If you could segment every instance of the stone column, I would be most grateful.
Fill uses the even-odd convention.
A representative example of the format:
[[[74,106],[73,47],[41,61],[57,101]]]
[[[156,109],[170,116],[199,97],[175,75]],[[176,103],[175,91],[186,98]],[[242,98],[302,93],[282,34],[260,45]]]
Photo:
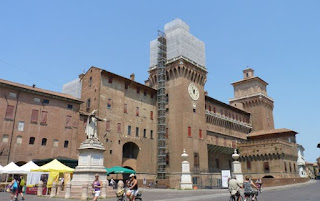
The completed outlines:
[[[56,189],[57,185],[55,181],[54,180],[51,187],[51,191],[50,196],[51,198],[56,196]]]
[[[42,196],[43,183],[41,180],[40,183],[38,185],[37,192],[37,196]]]
[[[188,156],[184,148],[183,154],[180,156],[183,158],[182,165],[182,171],[181,176],[180,187],[182,190],[191,189],[193,187],[191,178],[190,167],[189,163],[186,159]]]
[[[71,186],[70,182],[68,182],[65,187],[65,199],[69,199],[71,195]]]
[[[82,187],[81,200],[83,201],[87,201],[88,195],[88,184],[83,184]]]
[[[109,184],[108,185],[108,181],[104,182],[102,182],[101,194],[101,198],[105,199],[106,197],[107,199],[107,188]]]
[[[239,154],[237,154],[236,148],[234,151],[234,154],[232,154],[232,158],[235,160],[232,162],[232,175],[236,176],[238,182],[239,181],[242,185],[243,181],[243,176],[241,168],[241,164],[238,160],[239,158]]]

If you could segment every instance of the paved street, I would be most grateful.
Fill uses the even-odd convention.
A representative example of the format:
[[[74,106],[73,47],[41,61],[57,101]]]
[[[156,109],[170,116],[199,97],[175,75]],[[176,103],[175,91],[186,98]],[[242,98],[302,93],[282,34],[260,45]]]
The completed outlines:
[[[167,189],[142,189],[143,193],[143,200],[146,201],[205,201],[223,201],[229,199],[229,194],[226,189],[202,190],[191,191],[186,191]],[[259,201],[266,201],[270,200],[281,201],[320,201],[320,181],[310,181],[303,184],[298,184],[279,187],[272,187],[264,188],[262,193],[258,195]],[[65,199],[57,198],[39,197],[31,195],[26,195],[26,201],[66,201]],[[9,201],[10,193],[0,192],[0,201]],[[108,201],[117,200],[114,198],[107,199],[98,199],[102,201],[104,200]]]

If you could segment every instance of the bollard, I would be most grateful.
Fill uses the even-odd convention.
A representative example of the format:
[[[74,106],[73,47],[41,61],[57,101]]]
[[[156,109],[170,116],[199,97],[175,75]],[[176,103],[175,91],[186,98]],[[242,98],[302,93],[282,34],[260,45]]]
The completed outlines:
[[[62,181],[60,181],[58,182],[57,191],[57,195],[59,195],[61,193],[62,189]]]
[[[120,188],[124,188],[124,184],[122,180],[119,180],[117,186],[118,184],[118,190]]]
[[[71,186],[70,182],[68,182],[65,187],[65,199],[69,199],[71,195]]]
[[[103,199],[107,198],[107,193],[108,181],[104,182],[102,182],[101,194],[101,198]]]
[[[50,196],[51,198],[56,196],[56,190],[57,184],[55,181],[52,183]]]
[[[41,180],[40,183],[38,185],[37,192],[37,196],[42,196],[43,183]]]
[[[88,185],[87,184],[83,184],[82,187],[81,200],[83,201],[87,201],[88,195]]]

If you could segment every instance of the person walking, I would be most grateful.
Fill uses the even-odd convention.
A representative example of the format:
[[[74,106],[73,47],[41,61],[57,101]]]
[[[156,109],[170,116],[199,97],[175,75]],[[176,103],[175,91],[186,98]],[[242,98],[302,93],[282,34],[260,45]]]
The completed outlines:
[[[11,187],[11,196],[10,201],[13,201],[13,199],[16,201],[17,201],[17,195],[16,195],[18,188],[18,183],[17,178],[15,175],[10,185]]]
[[[93,201],[97,201],[98,197],[99,198],[101,190],[100,192],[100,190],[102,187],[102,185],[99,180],[99,176],[97,173],[95,176],[95,179],[92,184],[92,188],[94,189],[94,197]]]
[[[19,194],[20,194],[22,198],[20,199],[25,200],[23,192],[23,189],[25,185],[25,181],[22,175],[18,178],[18,188],[16,194],[16,198],[18,199]]]

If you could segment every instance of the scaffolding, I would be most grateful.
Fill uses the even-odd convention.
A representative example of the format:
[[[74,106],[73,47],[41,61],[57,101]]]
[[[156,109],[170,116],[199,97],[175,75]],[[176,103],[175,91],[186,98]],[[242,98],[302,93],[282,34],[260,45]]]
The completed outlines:
[[[164,179],[166,176],[166,120],[166,93],[165,89],[166,81],[166,44],[166,38],[164,33],[158,30],[158,35],[157,42],[158,46],[157,65],[157,97],[158,121],[157,125],[158,139],[157,137],[158,143],[158,164],[157,175],[159,179]]]

